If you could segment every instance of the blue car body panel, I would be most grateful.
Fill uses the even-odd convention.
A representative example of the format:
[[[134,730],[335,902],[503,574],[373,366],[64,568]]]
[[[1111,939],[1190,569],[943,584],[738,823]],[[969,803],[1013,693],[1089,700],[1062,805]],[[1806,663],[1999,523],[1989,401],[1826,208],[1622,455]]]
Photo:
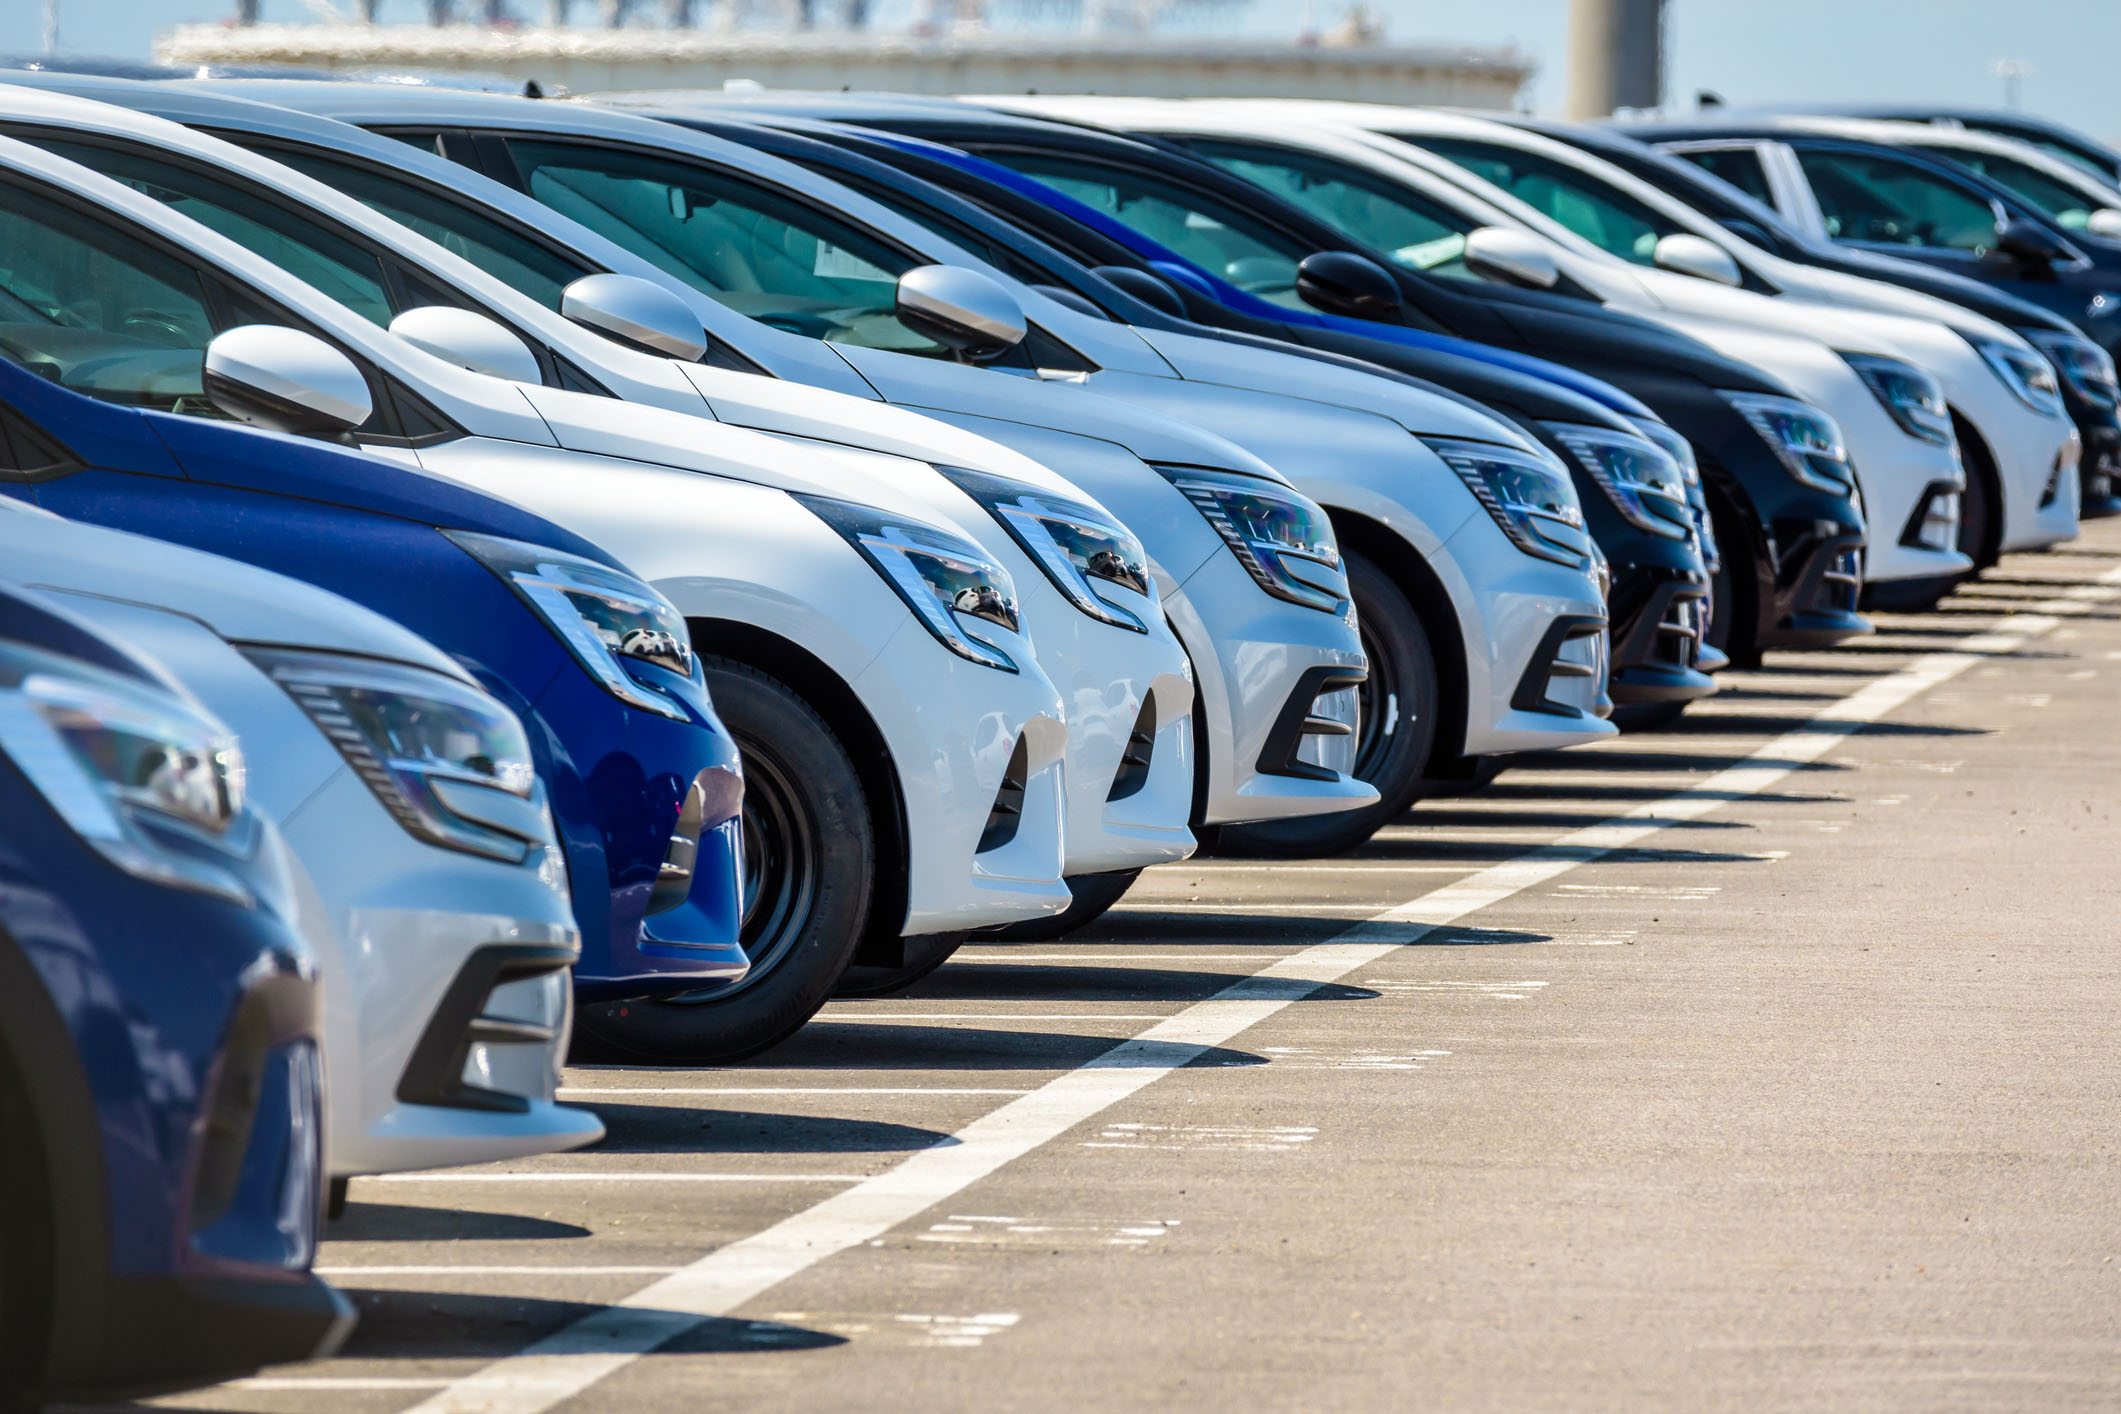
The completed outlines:
[[[213,863],[252,892],[254,904],[162,886],[121,871],[80,839],[0,748],[0,1184],[18,1227],[7,1239],[12,1293],[0,1293],[1,1342],[26,1368],[0,1370],[0,1390],[23,1385],[44,1395],[99,1396],[188,1386],[330,1352],[352,1323],[352,1307],[311,1272],[323,1185],[317,990],[313,962],[292,922],[294,905],[284,870],[266,857],[255,825],[247,848],[213,848]],[[0,588],[0,639],[161,687],[159,670],[29,594]],[[46,1275],[48,1291],[18,1284]]]
[[[735,744],[716,716],[697,667],[690,679],[646,664],[627,667],[641,683],[684,707],[683,722],[623,704],[597,684],[517,593],[442,533],[445,528],[513,539],[620,567],[605,551],[526,509],[383,458],[227,423],[116,406],[64,389],[0,360],[0,401],[72,454],[54,473],[0,487],[64,516],[181,543],[315,583],[395,619],[451,654],[526,721],[565,850],[583,949],[575,984],[583,1001],[679,992],[742,974],[739,829],[740,769]],[[708,808],[688,895],[672,909],[645,914],[680,810],[695,780],[703,783]]]

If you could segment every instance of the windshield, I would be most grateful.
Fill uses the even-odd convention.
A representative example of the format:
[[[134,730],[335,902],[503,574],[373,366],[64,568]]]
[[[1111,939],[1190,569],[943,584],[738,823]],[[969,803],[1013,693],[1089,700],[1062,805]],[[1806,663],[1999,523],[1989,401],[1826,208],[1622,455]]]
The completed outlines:
[[[2093,201],[2072,185],[2017,159],[1993,153],[1944,147],[1940,154],[2008,188],[2064,227],[2073,230],[2084,230],[2093,211],[2106,203]],[[2121,205],[2121,192],[2115,192],[2116,203]]]

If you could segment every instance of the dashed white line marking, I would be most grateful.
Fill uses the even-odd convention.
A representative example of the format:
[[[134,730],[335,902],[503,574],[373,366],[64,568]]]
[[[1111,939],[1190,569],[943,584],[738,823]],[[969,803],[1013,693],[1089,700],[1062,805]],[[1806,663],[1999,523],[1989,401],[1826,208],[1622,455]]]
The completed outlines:
[[[1274,1065],[1286,1068],[1319,1068],[1365,1070],[1421,1070],[1429,1061],[1452,1055],[1448,1050],[1422,1050],[1405,1053],[1358,1052],[1340,1053],[1309,1048],[1285,1047],[1260,1048]]]
[[[1166,1236],[1181,1224],[1176,1219],[1156,1219],[1113,1221],[1040,1220],[1021,1217],[952,1214],[947,1220],[934,1223],[914,1239],[921,1242],[960,1245],[1061,1248],[1100,1247],[1141,1247]]]
[[[2095,603],[2116,598],[2121,567],[2065,592],[1875,680],[1692,789],[1578,830],[1386,911],[1267,967],[961,1128],[955,1135],[848,1189],[745,1238],[724,1245],[690,1265],[448,1386],[408,1414],[542,1414],[708,1319],[719,1317],[838,1252],[871,1241],[1191,1062],[1314,991],[1391,955],[1410,941],[1409,927],[1426,932],[1564,875],[1589,860],[1639,843],[1675,823],[1708,814],[1737,797],[1765,792],[1884,714],[1995,655],[2009,653]]]
[[[1222,1151],[1288,1151],[1315,1140],[1319,1130],[1310,1126],[1181,1126],[1123,1122],[1107,1124],[1095,1139],[1082,1141],[1081,1148],[1172,1149]]]
[[[1372,978],[1360,984],[1383,992],[1416,993],[1426,992],[1443,993],[1471,993],[1500,999],[1521,1000],[1549,986],[1546,981],[1487,982],[1422,979],[1409,980]]]

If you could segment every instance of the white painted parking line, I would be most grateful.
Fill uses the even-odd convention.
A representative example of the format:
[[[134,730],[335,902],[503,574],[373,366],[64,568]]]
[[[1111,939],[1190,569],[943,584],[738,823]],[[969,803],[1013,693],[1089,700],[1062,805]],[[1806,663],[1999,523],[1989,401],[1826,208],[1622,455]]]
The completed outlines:
[[[1353,914],[1367,914],[1375,912],[1375,906],[1363,904],[1280,904],[1270,903],[1242,904],[1209,904],[1179,900],[1159,903],[1123,903],[1114,905],[1110,911],[1172,914],[1193,913],[1216,914],[1293,914],[1298,915]]]
[[[319,1275],[343,1280],[382,1276],[581,1276],[662,1275],[681,1269],[672,1265],[557,1265],[516,1266],[494,1265],[432,1265],[318,1266],[313,1269]]]
[[[837,1013],[821,1012],[812,1018],[814,1022],[929,1024],[953,1022],[1034,1021],[1160,1021],[1168,1018],[1172,1013],[953,1013],[887,1014]]]
[[[561,1086],[556,1093],[560,1098],[591,1099],[600,1096],[633,1095],[770,1096],[874,1095],[943,1095],[1012,1096],[1030,1093],[1027,1087],[750,1087],[587,1087]]]
[[[1183,1067],[1327,984],[1380,961],[1427,933],[1725,805],[1733,798],[1765,792],[1885,714],[1994,654],[2009,653],[2095,603],[2120,596],[2121,568],[2070,591],[1873,681],[1691,789],[1638,807],[1390,909],[1266,967],[965,1126],[955,1134],[844,1191],[741,1239],[457,1382],[415,1407],[411,1414],[544,1414],[656,1348],[850,1247],[873,1240]]]
[[[422,1184],[541,1182],[562,1183],[662,1182],[679,1183],[823,1183],[849,1184],[863,1182],[866,1175],[790,1173],[725,1173],[649,1172],[615,1170],[606,1172],[588,1171],[517,1171],[499,1172],[467,1171],[399,1173],[362,1177],[362,1183],[384,1182]]]

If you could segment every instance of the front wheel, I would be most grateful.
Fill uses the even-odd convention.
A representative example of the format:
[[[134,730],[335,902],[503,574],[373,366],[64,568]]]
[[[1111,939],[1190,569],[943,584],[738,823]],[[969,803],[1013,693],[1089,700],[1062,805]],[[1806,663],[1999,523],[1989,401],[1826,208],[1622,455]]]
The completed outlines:
[[[851,757],[829,725],[799,693],[763,671],[733,660],[702,657],[712,700],[740,750],[746,783],[742,819],[745,905],[741,939],[752,968],[741,980],[664,1000],[606,1003],[582,1008],[576,1021],[577,1050],[590,1058],[662,1065],[727,1063],[766,1049],[795,1032],[824,1004],[848,967],[868,918],[881,864],[869,801]]]
[[[1222,827],[1216,834],[1217,852],[1258,857],[1312,857],[1336,854],[1361,846],[1380,827],[1399,816],[1422,792],[1423,777],[1434,747],[1441,694],[1437,666],[1428,635],[1412,602],[1391,578],[1366,558],[1350,553],[1345,561],[1370,672],[1358,691],[1359,721],[1353,775],[1377,788],[1380,798],[1374,805],[1322,815]]]

